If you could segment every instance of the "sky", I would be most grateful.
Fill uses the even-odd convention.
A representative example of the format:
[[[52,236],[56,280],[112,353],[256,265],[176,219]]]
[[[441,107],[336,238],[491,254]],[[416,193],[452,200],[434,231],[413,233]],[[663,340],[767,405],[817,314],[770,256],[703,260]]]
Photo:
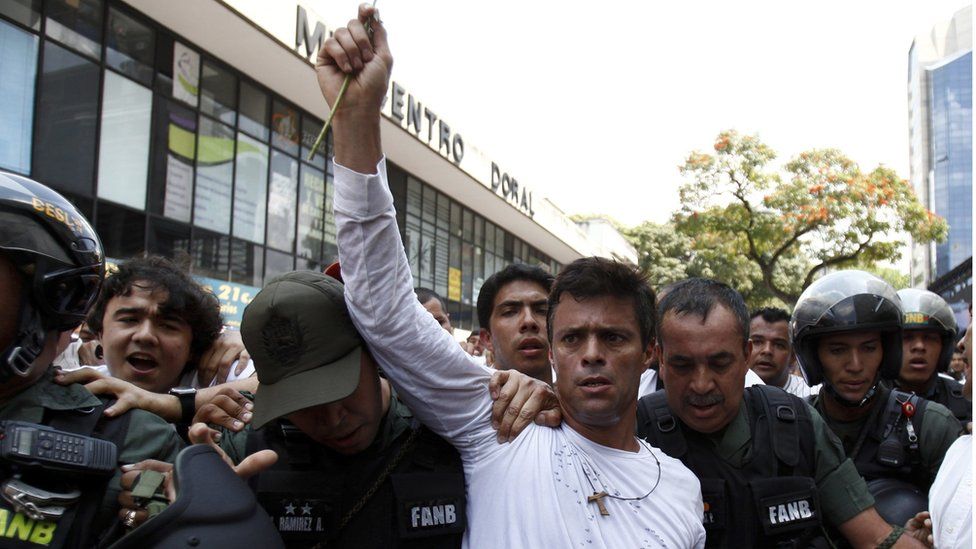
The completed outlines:
[[[970,3],[965,0],[824,0],[816,2],[775,1],[601,2],[502,0],[475,2],[452,0],[378,0],[377,6],[389,33],[394,62],[394,79],[441,116],[459,134],[536,193],[547,197],[568,214],[607,214],[631,226],[646,220],[664,222],[678,207],[679,166],[692,150],[709,151],[718,133],[726,129],[757,135],[779,153],[777,165],[808,148],[838,147],[867,171],[883,163],[908,179],[907,55],[913,38]],[[347,0],[310,1],[332,29],[355,15],[358,2]]]

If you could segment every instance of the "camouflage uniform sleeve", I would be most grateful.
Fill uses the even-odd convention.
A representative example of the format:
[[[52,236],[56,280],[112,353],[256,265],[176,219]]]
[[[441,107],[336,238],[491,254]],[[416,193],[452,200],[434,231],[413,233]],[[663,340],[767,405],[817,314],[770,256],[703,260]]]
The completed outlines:
[[[815,409],[808,406],[815,438],[816,449],[815,456],[815,480],[825,521],[829,525],[836,527],[852,518],[859,513],[874,505],[874,500],[868,491],[865,482],[850,459],[845,455],[841,441],[829,428]]]
[[[934,479],[948,449],[960,434],[960,423],[947,408],[938,403],[929,401],[926,406],[919,432],[919,444],[922,463],[929,471],[932,479]]]

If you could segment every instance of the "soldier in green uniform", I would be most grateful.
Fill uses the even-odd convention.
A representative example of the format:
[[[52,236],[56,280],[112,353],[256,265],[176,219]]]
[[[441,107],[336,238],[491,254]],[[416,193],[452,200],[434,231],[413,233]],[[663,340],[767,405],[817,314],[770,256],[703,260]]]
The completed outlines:
[[[309,272],[290,272],[269,282],[244,310],[241,332],[256,369],[260,385],[255,398],[251,428],[238,433],[222,430],[219,446],[235,464],[260,450],[271,449],[280,455],[277,464],[252,478],[251,485],[288,547],[328,546],[366,548],[459,547],[465,527],[466,500],[463,468],[456,449],[418,423],[380,373],[351,320],[345,304],[343,284],[333,276]],[[525,401],[519,393],[511,400],[517,404]],[[536,416],[530,404],[525,417]],[[550,392],[543,383],[530,380]]]
[[[950,410],[964,427],[972,419],[972,404],[964,397],[962,384],[945,374],[953,355],[958,328],[952,309],[938,294],[925,290],[906,288],[898,291],[903,311],[903,363],[896,384],[899,389],[917,394],[927,400],[941,404]]]
[[[823,383],[823,388],[812,404],[843,443],[844,449],[868,484],[882,516],[893,522],[902,522],[926,508],[927,492],[947,450],[960,432],[960,424],[945,407],[912,394],[888,388],[882,381],[896,379],[902,366],[902,312],[899,298],[892,287],[879,278],[861,271],[840,271],[821,277],[805,290],[796,304],[791,321],[791,334],[799,363],[808,384]]]
[[[99,289],[104,271],[101,243],[85,218],[63,197],[39,183],[17,175],[0,173],[0,311],[0,418],[5,434],[12,435],[15,421],[33,424],[25,428],[36,441],[43,426],[112,442],[117,449],[115,465],[151,458],[173,461],[181,444],[172,427],[157,416],[137,410],[110,419],[101,415],[107,404],[79,385],[55,385],[49,365],[58,352],[59,340],[82,322]],[[51,461],[45,466],[31,465],[6,452],[0,458],[0,476],[3,480],[0,501],[0,547],[91,547],[117,524],[119,472],[116,466],[105,472],[79,466],[71,473],[60,473],[57,467],[70,462],[66,447],[52,447]],[[45,448],[39,441],[31,455]],[[55,494],[61,501],[52,504]]]
[[[740,294],[725,284],[704,279],[690,279],[674,284],[656,308],[662,324],[659,333],[659,361],[665,390],[643,397],[638,404],[638,434],[691,469],[701,481],[708,547],[804,547],[826,543],[823,526],[835,527],[855,547],[919,546],[916,540],[884,522],[873,507],[874,501],[851,461],[846,458],[840,443],[816,413],[802,399],[775,387],[761,385],[743,388],[751,348],[748,313]]]

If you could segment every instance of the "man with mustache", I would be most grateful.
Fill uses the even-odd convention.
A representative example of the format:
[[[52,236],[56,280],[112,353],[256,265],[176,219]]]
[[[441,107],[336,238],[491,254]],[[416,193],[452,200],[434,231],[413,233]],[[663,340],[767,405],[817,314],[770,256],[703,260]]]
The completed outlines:
[[[790,366],[794,357],[789,337],[789,313],[782,309],[773,307],[764,307],[753,312],[750,321],[750,339],[752,343],[752,352],[749,362],[749,369],[760,376],[765,384],[781,388],[786,392],[805,398],[818,391],[820,386],[811,388],[801,378],[790,373]]]
[[[638,434],[690,468],[702,483],[708,547],[810,546],[823,532],[822,526],[836,527],[854,547],[911,547],[917,543],[885,523],[872,506],[873,501],[851,461],[846,458],[840,444],[816,413],[799,398],[777,388],[764,385],[742,388],[752,345],[749,339],[749,316],[740,294],[728,286],[711,280],[697,278],[678,282],[656,306],[661,323],[658,352],[665,389],[641,399],[638,406]]]

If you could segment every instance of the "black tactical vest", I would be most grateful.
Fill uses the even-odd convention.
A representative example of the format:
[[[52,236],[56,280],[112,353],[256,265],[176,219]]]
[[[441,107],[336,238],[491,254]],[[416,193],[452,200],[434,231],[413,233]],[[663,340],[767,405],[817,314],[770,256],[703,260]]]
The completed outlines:
[[[923,494],[927,493],[933,479],[927,468],[921,463],[918,440],[926,407],[928,401],[913,394],[895,390],[884,391],[874,406],[880,407],[873,411],[860,436],[863,440],[850,457],[853,461],[858,471],[866,481],[882,478],[893,478],[909,482],[919,488]],[[909,418],[905,413],[905,403],[913,408],[913,415]]]
[[[665,393],[660,391],[640,399],[637,414],[638,435],[688,467],[700,480],[705,511],[704,522],[707,536],[706,547],[807,547],[821,534],[822,514],[814,480],[815,462],[815,440],[808,409],[799,398],[774,387],[759,385],[745,388],[744,396],[751,434],[751,449],[742,469],[734,468],[716,455],[714,443],[709,438],[686,427],[668,408]]]
[[[288,422],[280,420],[250,434],[247,443],[247,454],[266,448],[274,449],[280,457],[273,467],[251,479],[251,485],[288,547],[310,547],[320,543],[320,547],[353,548],[459,548],[466,525],[466,502],[463,470],[460,456],[451,445],[415,422],[383,451],[367,451],[355,456],[340,456],[317,444]],[[406,450],[390,473],[364,502],[365,496],[407,443]],[[340,524],[351,511],[352,515],[340,530]]]
[[[58,473],[47,470],[26,470],[12,464],[0,462],[0,478],[8,479],[18,474],[28,484],[63,492],[63,487],[74,487],[81,491],[82,495],[78,502],[68,507],[64,514],[57,520],[34,520],[19,512],[7,501],[0,496],[0,548],[37,548],[56,549],[91,548],[110,541],[108,537],[122,533],[111,527],[116,522],[116,516],[100,516],[101,504],[111,476],[92,476]],[[92,408],[63,410],[45,409],[41,424],[60,430],[110,441],[117,445],[120,456],[128,427],[130,415],[126,414],[113,418],[107,418],[101,413],[115,401],[99,397],[103,404]]]
[[[972,403],[964,397],[962,390],[963,385],[957,381],[936,374],[932,389],[928,394],[924,395],[924,399],[941,404],[947,408],[960,422],[963,428],[972,420]]]

